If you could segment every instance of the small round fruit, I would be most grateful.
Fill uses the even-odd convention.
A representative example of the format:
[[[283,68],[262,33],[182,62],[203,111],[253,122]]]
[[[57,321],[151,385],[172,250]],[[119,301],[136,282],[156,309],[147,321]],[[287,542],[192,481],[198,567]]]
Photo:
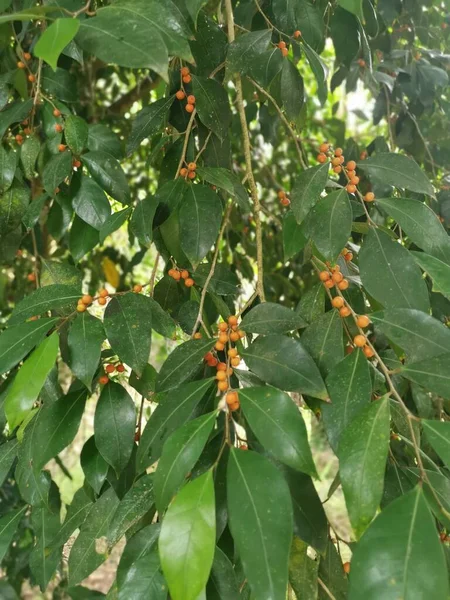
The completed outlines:
[[[24,52],[24,56],[23,54],[25,60],[27,60],[27,61],[31,59],[31,54],[28,52]]]
[[[281,48],[285,48],[286,47],[286,43],[284,41],[280,41],[277,45],[277,47],[281,49]]]
[[[364,328],[368,327],[370,323],[370,319],[365,315],[360,315],[357,319],[357,324],[360,328]]]
[[[332,159],[331,162],[334,167],[339,166],[341,164],[340,157],[336,157]]]
[[[323,282],[327,281],[330,279],[330,275],[328,271],[321,271],[319,274],[319,279]]]
[[[228,317],[228,324],[232,327],[237,325],[238,323],[238,318],[234,315],[232,315]]]
[[[331,279],[330,279],[326,281],[325,280],[324,284],[326,288],[331,289],[335,286],[335,282]]]
[[[238,352],[237,348],[230,348],[228,351],[228,355],[230,358],[234,358],[238,356]]]
[[[195,171],[189,171],[188,174],[188,178],[192,180],[193,179],[197,176],[196,175]]]
[[[356,176],[356,172],[357,171],[353,170],[348,171],[347,169],[347,175],[349,179],[351,179]]]
[[[296,30],[293,35],[294,35],[294,38],[297,39],[301,37],[301,35],[302,35],[300,30]]]
[[[189,277],[189,271],[188,271],[185,269],[184,268],[181,272],[181,278],[184,279],[188,279]]]
[[[210,352],[208,352],[204,355],[203,360],[207,362],[211,361],[214,357],[212,353]]]
[[[60,117],[61,115],[61,111],[59,109],[55,108],[53,111],[53,116],[56,117]]]
[[[354,337],[353,341],[355,345],[356,346],[362,348],[366,345],[367,341],[365,336],[360,334]]]
[[[102,306],[106,305],[107,301],[106,298],[102,297],[98,298],[98,304]]]
[[[218,341],[217,341],[214,346],[217,351],[223,351],[225,347],[225,346],[222,342]]]
[[[346,189],[349,193],[353,194],[355,193],[357,188],[356,187],[354,184],[349,183],[348,185],[347,183]]]
[[[219,391],[224,392],[228,390],[228,382],[226,381],[219,381],[218,383],[218,387]]]
[[[195,104],[196,100],[195,96],[193,95],[188,95],[187,99],[187,103],[190,104]]]
[[[240,363],[240,358],[238,356],[231,358],[231,365],[234,367],[238,367]]]
[[[347,162],[346,167],[347,170],[351,170],[352,171],[356,169],[356,162],[353,160],[351,160]]]
[[[350,262],[353,258],[353,253],[351,252],[347,252],[344,257],[344,259],[348,262]]]
[[[317,157],[317,161],[322,164],[326,162],[327,161],[327,157],[326,154],[322,153],[319,153]]]
[[[99,383],[103,385],[107,384],[109,380],[109,378],[105,375],[104,375],[99,378]]]
[[[24,62],[20,61],[17,62],[17,67],[20,69],[25,69],[26,66]]]
[[[340,316],[343,318],[349,317],[351,315],[351,311],[347,306],[343,306],[339,311]]]
[[[189,162],[188,165],[188,170],[193,171],[195,171],[197,167],[197,166],[195,162]]]
[[[213,356],[208,362],[208,366],[212,367],[216,367],[217,363],[218,363],[218,359],[217,358]]]
[[[83,304],[87,305],[87,306],[91,304],[93,300],[92,296],[88,294],[84,295],[83,295],[81,299],[83,303]]]
[[[375,194],[373,192],[369,192],[365,194],[364,199],[367,202],[371,202],[375,200]]]
[[[59,152],[63,152],[65,151],[67,146],[64,144],[59,144],[58,146],[58,150]]]
[[[73,167],[78,169],[79,168],[80,168],[82,164],[80,160],[74,160],[73,163]]]
[[[116,368],[117,372],[121,373],[125,371],[125,366],[122,364],[118,364]]]
[[[193,279],[192,278],[188,278],[184,280],[184,282],[185,286],[189,288],[195,285],[195,283]]]
[[[55,124],[55,128],[54,126],[55,131],[59,133],[63,131],[63,126],[60,124],[59,123]]]
[[[334,155],[337,157],[341,157],[343,155],[343,151],[342,148],[339,147],[335,149]]]
[[[360,160],[364,160],[367,159],[368,155],[367,151],[362,151],[360,154]]]
[[[238,330],[239,337],[241,338],[241,339],[246,337],[246,333],[242,330]]]
[[[338,289],[342,291],[347,290],[349,286],[349,282],[347,279],[343,279],[342,281],[337,284],[338,285]]]
[[[183,100],[186,96],[185,92],[182,90],[178,90],[175,95],[178,100]]]
[[[192,76],[188,74],[188,75],[183,76],[182,79],[183,83],[188,84],[190,83],[192,79],[191,77]]]
[[[195,108],[194,105],[190,104],[186,104],[185,109],[188,113],[192,113],[193,112]]]
[[[29,76],[28,74],[28,81],[32,83],[34,83],[36,79],[35,75],[34,74],[30,74]]]
[[[237,342],[240,338],[239,333],[236,331],[232,331],[230,334],[230,340],[233,342]]]
[[[180,72],[183,77],[184,76],[188,75],[190,72],[190,71],[189,67],[185,66],[180,69]]]
[[[227,379],[227,375],[225,371],[217,371],[216,375],[216,379],[219,381],[224,381]]]
[[[344,306],[344,299],[340,296],[336,296],[336,297],[332,299],[331,303],[334,308],[340,308]]]
[[[337,174],[341,173],[342,172],[342,168],[339,164],[339,166],[333,167],[333,171]]]
[[[86,305],[82,304],[78,304],[77,307],[77,311],[80,312],[85,312],[86,310]]]
[[[194,332],[193,338],[196,339],[202,339],[202,334],[200,332],[196,332],[195,334]]]
[[[217,365],[217,370],[224,371],[228,370],[227,369],[227,366],[225,362],[219,362]]]
[[[366,357],[368,358],[372,358],[374,355],[374,351],[367,345],[366,344],[363,348],[363,352]]]
[[[288,56],[289,52],[290,51],[286,48],[281,48],[282,55],[285,57]]]
[[[329,148],[330,148],[330,144],[328,143],[322,143],[319,147],[319,151],[322,153],[324,153],[328,152]]]
[[[347,574],[350,573],[350,569],[351,567],[350,562],[345,562],[343,565],[344,572]]]
[[[137,284],[133,286],[133,292],[138,293],[142,292],[143,286],[139,284]]]
[[[184,168],[184,167],[180,169],[179,174],[182,177],[186,177],[188,173],[188,172],[187,168]]]
[[[290,201],[287,197],[284,197],[281,201],[282,206],[286,206],[285,207],[289,206],[291,202]]]
[[[115,370],[115,366],[112,364],[107,364],[105,367],[105,371],[110,374],[114,372]]]
[[[219,342],[225,344],[229,341],[229,337],[227,333],[225,332],[221,332],[218,337]]]
[[[226,398],[226,403],[229,405],[235,404],[240,401],[239,400],[238,393],[235,391],[231,391],[227,393]]]
[[[23,140],[23,136],[21,134],[17,134],[15,137],[16,142],[20,145],[21,143],[22,145]]]
[[[343,275],[339,271],[335,271],[332,275],[332,280],[336,283],[340,283],[344,279]]]
[[[172,277],[174,280],[179,281],[181,279],[181,275],[179,271],[175,269],[173,274]]]

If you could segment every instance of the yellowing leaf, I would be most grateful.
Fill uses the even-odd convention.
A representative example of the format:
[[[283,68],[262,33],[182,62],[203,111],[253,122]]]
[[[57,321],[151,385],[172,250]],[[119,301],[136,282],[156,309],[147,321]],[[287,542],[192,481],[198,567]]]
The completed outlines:
[[[102,261],[102,266],[106,281],[115,288],[119,287],[120,279],[120,274],[117,269],[113,261],[106,256]]]

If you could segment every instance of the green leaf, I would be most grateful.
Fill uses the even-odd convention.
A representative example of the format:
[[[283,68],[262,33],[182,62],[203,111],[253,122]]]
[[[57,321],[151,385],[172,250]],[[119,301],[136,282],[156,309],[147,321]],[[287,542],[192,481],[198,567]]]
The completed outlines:
[[[413,252],[412,254],[415,261],[431,278],[433,282],[433,291],[441,293],[447,298],[450,299],[450,266],[437,258],[422,252]]]
[[[338,0],[338,3],[341,7],[350,12],[363,21],[364,21],[364,17],[362,4],[362,0]]]
[[[210,130],[221,140],[225,138],[231,123],[231,110],[229,105],[228,94],[222,85],[214,79],[203,77],[193,76],[193,90],[196,100],[195,108],[202,123]]]
[[[120,385],[110,381],[103,389],[97,403],[94,420],[95,444],[103,458],[111,465],[118,475],[126,466],[131,456],[134,443],[136,412],[135,404],[126,390]]]
[[[343,570],[342,559],[333,542],[328,538],[325,555],[321,558],[319,566],[319,577],[327,587],[331,591],[337,600],[347,600],[348,579]],[[320,595],[320,600],[325,600],[327,597],[325,593]]]
[[[186,7],[191,17],[195,27],[196,27],[198,14],[203,5],[206,4],[206,0],[186,0]]]
[[[283,232],[283,244],[284,260],[287,261],[293,257],[306,246],[307,240],[303,232],[303,226],[298,224],[292,211],[287,211],[284,216],[282,224]]]
[[[59,527],[53,538],[47,540],[48,546],[52,548],[60,548],[62,544],[65,544],[74,531],[82,525],[93,504],[92,500],[88,495],[83,487],[78,490],[73,497],[71,504],[68,506],[66,515],[63,523],[59,525]]]
[[[69,115],[65,120],[64,132],[66,141],[69,147],[76,156],[80,155],[82,151],[86,148],[88,140],[88,125],[86,121],[80,117],[73,115]]]
[[[176,497],[170,506],[163,520],[159,542],[159,551],[162,569],[168,584],[171,597],[175,600],[196,600],[206,585],[214,557],[216,528],[215,515],[215,497],[212,471],[210,470],[187,484]]]
[[[372,313],[370,317],[375,326],[393,342],[403,349],[411,362],[433,357],[441,354],[450,353],[450,331],[443,323],[423,312],[412,309],[393,309]]]
[[[14,123],[20,122],[27,118],[33,106],[33,99],[31,98],[24,101],[20,101],[12,103],[2,110],[0,114],[0,138],[2,138],[9,127]],[[2,18],[0,15],[0,24]]]
[[[105,561],[108,556],[107,549],[102,549],[101,538],[107,535],[109,524],[113,515],[117,508],[119,501],[113,489],[109,488],[92,506],[86,518],[79,534],[70,552],[68,564],[69,574],[69,585],[77,585],[86,577]]]
[[[51,404],[45,404],[41,410],[39,419],[33,433],[35,440],[40,442],[35,445],[33,460],[33,467],[37,472],[46,465],[48,461],[57,455],[72,442],[76,435],[83,415],[87,394],[85,390],[70,393]]]
[[[153,221],[158,205],[155,197],[147,197],[142,200],[138,200],[129,224],[129,229],[138,239],[143,246],[150,247],[153,239]]]
[[[91,151],[83,155],[83,163],[84,163],[94,179],[106,193],[116,200],[124,204],[128,204],[130,197],[130,193],[127,180],[125,174],[122,169],[119,162],[112,156],[102,151]]]
[[[318,583],[317,579],[318,575],[319,561],[311,559],[307,554],[308,544],[299,539],[294,537],[292,544],[289,562],[289,581],[297,598],[301,598],[303,596],[316,600],[317,599]]]
[[[319,251],[329,260],[334,261],[339,255],[342,249],[346,244],[351,233],[352,225],[352,210],[346,189],[343,189],[338,191],[330,193],[326,197],[319,200],[312,209],[306,232],[310,233],[313,240]]]
[[[221,295],[235,295],[239,293],[239,287],[240,283],[235,273],[230,270],[229,265],[218,263],[215,268],[214,273],[208,285],[208,291]],[[195,272],[195,283],[202,288],[205,284],[211,268],[210,263],[204,263],[199,266]]]
[[[58,59],[64,48],[73,40],[79,29],[81,20],[72,18],[58,18],[46,29],[45,29],[34,47],[33,52],[36,56],[42,59],[50,65],[56,71]]]
[[[142,560],[154,553],[155,547],[159,537],[161,525],[158,523],[147,526],[141,529],[134,535],[128,539],[117,569],[117,583],[120,590],[124,584],[132,578],[134,579],[138,574],[135,569],[138,565],[142,566]],[[131,571],[132,577],[128,576]]]
[[[58,68],[54,71],[49,67],[44,67],[42,70],[41,83],[43,89],[46,93],[56,97],[63,102],[74,102],[78,98],[77,81],[66,69]]]
[[[227,477],[227,490],[229,521],[229,526],[247,578],[254,596],[259,599],[285,598],[288,580],[288,560],[293,531],[292,506],[288,487],[281,473],[264,457],[252,451],[245,451],[232,448],[229,455]]]
[[[385,396],[359,411],[343,431],[340,438],[338,452],[340,477],[346,504],[354,533],[359,538],[373,519],[379,506],[383,494],[384,478],[389,447],[390,435],[390,423],[389,398]]]
[[[17,183],[14,183],[0,198],[0,238],[6,234],[11,232],[20,226],[22,219],[26,213],[30,198],[29,190]]]
[[[100,229],[100,235],[99,240],[102,245],[105,239],[115,231],[121,227],[126,221],[131,213],[132,209],[130,207],[114,213],[109,216],[104,222]]]
[[[83,278],[83,273],[67,261],[60,261],[56,259],[46,259],[41,257],[41,286],[45,286],[57,284],[77,286],[80,290]]]
[[[37,398],[49,372],[55,363],[58,351],[59,339],[57,333],[53,333],[50,337],[46,338],[33,352],[25,361],[8,390],[4,406],[9,425],[12,430],[20,424],[32,407]]]
[[[155,399],[158,403],[157,407],[148,420],[140,440],[136,460],[138,472],[141,472],[160,458],[163,446],[169,435],[180,427],[191,418],[197,405],[211,386],[213,379],[205,379],[182,385],[175,390],[158,394]]]
[[[47,194],[43,194],[37,198],[30,203],[27,208],[22,218],[22,222],[27,229],[31,229],[35,226],[39,219],[42,211],[49,197]]]
[[[210,600],[239,600],[239,588],[237,578],[231,562],[223,551],[216,546],[212,568],[206,590],[206,597]]]
[[[12,149],[8,149],[1,145],[0,146],[0,194],[2,194],[9,189],[13,182],[17,164],[17,154]],[[25,154],[30,145],[26,143],[31,139],[31,144],[36,138],[32,136],[27,138],[23,144],[21,150],[21,158],[23,163],[24,146],[25,148]]]
[[[319,100],[322,106],[324,105],[328,97],[327,78],[327,67],[315,51],[303,40],[302,48],[308,61],[317,83],[317,91]]]
[[[285,61],[283,55],[278,47],[273,47],[257,55],[251,62],[248,68],[250,74],[263,88],[268,89],[277,75],[279,74],[283,67]]]
[[[72,223],[69,240],[69,247],[72,257],[76,263],[78,262],[89,252],[96,246],[99,240],[99,234],[98,230],[92,227],[77,216],[76,214]]]
[[[370,177],[384,185],[390,185],[398,188],[407,189],[419,193],[423,193],[428,195],[434,197],[434,189],[428,178],[414,160],[400,154],[392,153],[379,153],[358,163],[358,167],[367,173]]]
[[[436,532],[436,527],[421,488],[418,486],[388,505],[376,519],[355,548],[352,561],[352,570],[350,579],[349,600],[359,600],[363,598],[370,600],[382,598],[386,600],[395,600],[400,597],[407,598],[433,598],[433,600],[445,600],[448,595],[448,583],[447,572],[442,545]],[[378,569],[382,562],[383,570]]]
[[[290,195],[291,208],[299,225],[303,221],[313,206],[319,201],[321,194],[325,188],[328,179],[329,163],[326,163],[304,170],[296,179]]]
[[[323,283],[319,283],[304,292],[302,296],[299,304],[296,309],[296,310],[305,321],[309,323],[314,321],[324,314],[325,310],[325,293]]]
[[[165,443],[162,452],[155,475],[154,485],[156,504],[159,513],[163,513],[183,483],[187,475],[193,468],[200,456],[214,426],[217,415],[215,411],[190,421],[172,433]]]
[[[58,322],[58,319],[44,318],[24,323],[9,328],[2,332],[0,336],[0,373],[2,374],[10,370],[19,362],[37,345],[43,340],[50,328]]]
[[[223,189],[236,199],[240,207],[245,211],[249,211],[250,209],[248,193],[236,174],[222,167],[198,167],[196,173],[211,184]]]
[[[322,418],[328,439],[332,448],[336,452],[342,434],[353,419],[358,415],[360,411],[368,406],[371,398],[372,388],[371,376],[367,359],[361,349],[357,349],[334,366],[327,378],[326,382],[330,395],[331,403],[321,406]]]
[[[415,263],[411,254],[402,246],[390,238],[386,233],[374,228],[370,228],[369,233],[364,239],[359,255],[360,274],[363,285],[369,294],[387,308],[414,308],[425,312],[429,312],[429,304],[428,289],[419,269]]]
[[[127,572],[119,588],[118,600],[126,600],[130,598],[134,600],[146,600],[150,598],[153,600],[166,600],[167,596],[167,585],[163,576],[160,571],[160,560],[156,548],[150,553],[137,559]]]
[[[283,91],[283,106],[288,118],[292,121],[298,121],[304,102],[304,86],[303,79],[294,64],[289,60],[285,60],[281,72],[281,87]]]
[[[422,427],[429,442],[435,451],[448,467],[450,464],[450,423],[442,421],[422,420]]]
[[[421,385],[428,390],[444,397],[450,399],[450,372],[448,368],[450,357],[450,353],[442,354],[436,357],[425,359],[417,363],[401,365],[398,369],[402,376]]]
[[[247,348],[241,354],[250,370],[267,383],[286,391],[298,391],[324,400],[329,397],[318,368],[299,341],[280,335],[271,335],[266,337],[259,337]]]
[[[44,188],[50,195],[54,195],[56,189],[65,179],[71,175],[72,171],[72,154],[68,151],[64,151],[52,156],[45,166],[43,172],[42,176]]]
[[[33,316],[39,315],[53,309],[61,309],[71,307],[74,309],[77,301],[81,297],[81,292],[77,287],[70,285],[55,284],[46,286],[38,289],[27,296],[17,304],[9,321],[9,325],[19,323]]]
[[[449,237],[438,218],[435,212],[428,206],[421,201],[405,198],[387,198],[377,199],[377,206],[381,206],[400,226],[410,239],[427,253],[432,255],[450,265],[450,242]]]
[[[95,437],[93,434],[85,443],[81,451],[80,460],[81,466],[86,480],[96,493],[99,494],[107,475],[109,467],[108,463],[103,458],[97,448],[95,441]]]
[[[147,303],[150,307],[152,312],[152,328],[161,335],[173,340],[176,332],[176,323],[158,303],[153,298],[146,296]]]
[[[4,516],[0,518],[0,561],[2,561],[7,551],[18,526],[20,520],[25,512],[26,506],[23,506],[12,511],[7,512]]]
[[[134,526],[150,509],[154,503],[153,486],[153,473],[142,477],[133,485],[120,502],[115,513],[110,523],[107,537],[110,547],[114,546],[130,528]]]
[[[84,383],[89,390],[91,389],[92,380],[97,369],[100,360],[102,344],[105,338],[105,333],[102,322],[86,312],[79,314],[72,324],[68,336],[68,344],[69,356],[68,365],[77,378]]]
[[[343,333],[343,328],[342,321],[337,310],[332,310],[319,317],[305,329],[301,337],[301,342],[306,350],[315,361],[321,372],[326,376],[332,368],[344,358]]]
[[[109,127],[100,123],[88,125],[88,139],[87,146],[90,151],[101,151],[109,153],[119,161],[123,156],[123,152],[122,143],[118,135],[112,131]]]
[[[322,15],[318,7],[310,3],[309,0],[273,0],[272,8],[275,18],[275,25],[288,35],[292,35],[294,31],[300,30],[304,39],[314,50],[321,51],[323,47],[324,39],[324,24]]]
[[[77,215],[84,221],[93,227],[94,229],[101,230],[111,216],[111,208],[108,200],[103,190],[91,178],[82,176],[80,184],[72,200],[73,207]]]
[[[35,581],[37,582],[41,590],[44,591],[55,572],[57,567],[61,560],[61,548],[56,548],[49,552],[47,546],[48,540],[53,538],[60,528],[60,520],[58,512],[54,513],[45,508],[33,509],[31,520],[36,538],[36,544],[29,557],[29,565]]]
[[[16,438],[5,442],[0,445],[0,486],[2,485],[10,470],[17,455],[19,440]]]
[[[305,322],[297,313],[286,307],[276,303],[267,302],[258,305],[247,312],[239,327],[248,332],[266,335],[277,333],[284,333],[307,326]]]
[[[277,459],[289,466],[310,475],[317,475],[308,441],[307,431],[300,410],[286,393],[271,387],[254,387],[239,390],[239,397],[242,409],[251,429],[264,447]]]
[[[35,167],[38,156],[41,148],[41,144],[38,136],[34,135],[29,135],[25,140],[21,148],[20,158],[25,175],[27,179],[32,179],[35,174]]]
[[[190,340],[176,347],[171,353],[162,366],[157,379],[156,389],[159,393],[177,387],[191,376],[197,369],[207,351],[211,350],[212,346],[212,340]]]
[[[246,33],[240,36],[230,44],[227,56],[227,65],[233,73],[239,72],[245,74],[248,70],[253,60],[260,58],[260,55],[266,51],[270,43],[272,34],[270,30],[264,29],[263,30]]]
[[[139,375],[141,375],[150,355],[152,323],[152,307],[144,295],[132,293],[114,297],[108,304],[105,312],[104,325],[107,336],[113,350],[123,362],[129,365]]]
[[[163,130],[166,124],[170,108],[174,100],[174,96],[167,98],[162,98],[146,106],[138,112],[132,123],[132,127],[131,132],[127,140],[127,153],[128,155],[135,151],[144,139],[149,138]]]

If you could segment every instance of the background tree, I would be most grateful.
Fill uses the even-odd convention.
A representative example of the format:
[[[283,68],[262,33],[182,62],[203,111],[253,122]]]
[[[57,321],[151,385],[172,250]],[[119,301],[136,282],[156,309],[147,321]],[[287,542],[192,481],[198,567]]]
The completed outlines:
[[[0,335],[1,504],[0,509],[0,555],[5,576],[0,584],[1,597],[14,598],[26,578],[45,590],[57,571],[60,575],[52,597],[97,598],[81,585],[125,535],[126,545],[108,598],[195,600],[250,598],[254,600],[448,598],[450,422],[450,245],[448,43],[446,7],[431,0],[209,0],[44,0],[0,0],[0,239],[0,306],[4,331]],[[305,423],[319,422],[340,465],[327,497],[342,487],[352,530],[351,539],[340,539],[330,524],[314,484],[317,474]],[[94,434],[80,450],[84,481],[67,507],[47,465],[54,458],[67,477],[71,476],[58,456],[74,440],[90,396],[95,400]],[[360,104],[349,118],[345,96],[356,90]]]

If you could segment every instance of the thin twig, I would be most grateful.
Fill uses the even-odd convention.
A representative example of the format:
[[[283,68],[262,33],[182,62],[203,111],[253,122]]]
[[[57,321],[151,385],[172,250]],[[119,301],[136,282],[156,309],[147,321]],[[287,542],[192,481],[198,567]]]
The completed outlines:
[[[194,160],[195,163],[197,163],[201,155],[205,150],[210,139],[212,134],[212,133],[211,129],[208,133],[208,134],[202,147],[197,154]]]
[[[159,252],[157,252],[155,259],[154,265],[152,270],[151,277],[149,282],[149,286],[150,296],[153,296],[156,276],[159,261],[161,256]]]
[[[318,578],[318,582],[326,594],[330,599],[331,600],[336,600],[335,596],[334,596],[325,584],[319,576]]]
[[[141,399],[139,412],[138,421],[138,435],[139,441],[141,436],[142,423],[143,411],[145,398],[143,394],[141,397]]]

